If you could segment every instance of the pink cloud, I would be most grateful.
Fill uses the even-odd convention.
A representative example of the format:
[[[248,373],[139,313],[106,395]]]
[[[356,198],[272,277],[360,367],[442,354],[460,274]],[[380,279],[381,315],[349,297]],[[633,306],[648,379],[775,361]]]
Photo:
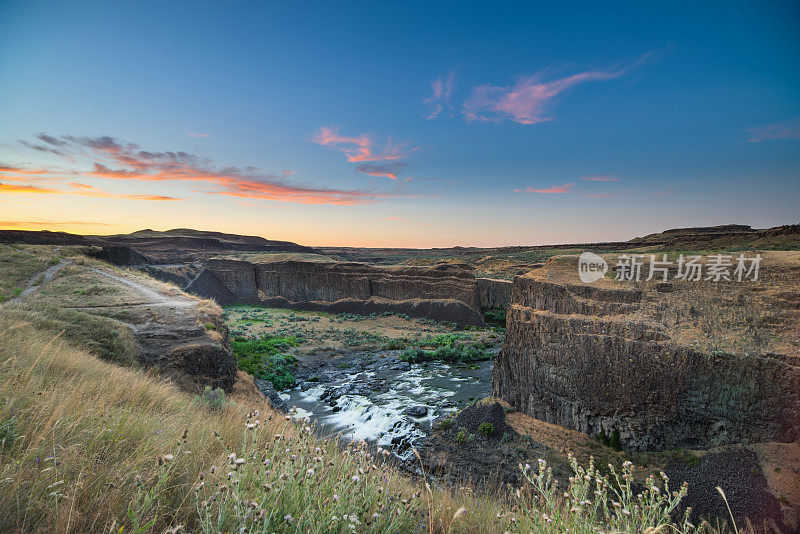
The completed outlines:
[[[335,189],[294,184],[284,181],[294,172],[265,173],[254,167],[215,167],[210,159],[179,151],[154,152],[141,150],[137,144],[123,142],[108,136],[94,138],[67,136],[54,137],[42,134],[39,138],[65,152],[65,157],[86,156],[87,150],[93,161],[92,171],[73,171],[72,174],[82,174],[107,179],[151,182],[166,181],[188,181],[206,184],[209,188],[203,193],[244,198],[257,198],[291,203],[349,205],[371,203],[380,198],[393,198],[399,195],[381,194],[369,191]],[[148,195],[129,195],[124,198],[146,197]],[[154,194],[152,200],[167,200],[171,197],[157,198]],[[102,196],[98,193],[90,196]]]
[[[531,188],[527,188],[523,191],[528,192],[546,194],[562,194],[571,193],[575,183],[567,183],[560,185],[554,185],[548,188],[542,189]],[[519,192],[519,190],[515,188],[514,192]]]
[[[409,221],[405,219],[398,217],[393,217],[389,216],[391,217],[384,217],[380,220],[389,221],[390,221],[402,223],[408,223]]]
[[[471,96],[463,105],[463,113],[467,120],[493,120],[508,119],[521,124],[529,125],[554,120],[547,112],[553,100],[568,89],[590,81],[605,81],[621,77],[643,62],[649,55],[645,55],[631,66],[612,70],[591,70],[552,80],[546,80],[543,73],[520,77],[513,86],[499,86],[485,85],[474,87]]]
[[[440,77],[431,82],[432,96],[423,99],[423,103],[427,105],[430,110],[429,114],[424,118],[431,119],[438,117],[445,108],[451,109],[450,99],[455,86],[454,80],[456,73],[452,72],[445,77]]]
[[[747,142],[759,142],[767,140],[790,139],[800,139],[800,119],[794,119],[754,128],[747,130],[751,135]]]
[[[206,133],[188,132],[188,135],[197,138],[207,138],[211,137],[211,135]]]
[[[360,162],[395,160],[407,157],[414,149],[409,150],[403,145],[393,144],[389,138],[383,150],[376,150],[374,140],[365,134],[355,137],[340,136],[337,129],[323,127],[311,138],[314,143],[344,152],[348,160],[353,163]]]
[[[326,147],[343,152],[350,163],[358,163],[357,171],[372,176],[389,178],[396,181],[400,172],[408,165],[401,160],[409,156],[417,148],[408,148],[406,144],[394,144],[389,138],[381,150],[376,148],[374,140],[366,134],[354,137],[343,136],[339,134],[337,129],[323,127],[312,136],[312,141]]]
[[[621,181],[621,178],[614,177],[598,176],[594,176],[590,177],[581,177],[581,180],[586,181],[611,182],[617,182]]]

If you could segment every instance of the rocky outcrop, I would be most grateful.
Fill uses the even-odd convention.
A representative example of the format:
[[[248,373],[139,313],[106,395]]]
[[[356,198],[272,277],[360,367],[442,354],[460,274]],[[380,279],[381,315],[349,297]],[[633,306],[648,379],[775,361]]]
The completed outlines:
[[[212,257],[205,265],[235,298],[237,302],[313,310],[367,314],[385,312],[393,312],[468,325],[483,325],[483,320],[478,312],[477,285],[471,269],[463,265],[439,264],[432,266],[398,266],[380,267],[362,263],[293,259],[266,259],[256,262]]]
[[[481,309],[485,310],[490,309],[507,309],[511,301],[513,281],[487,278],[476,278],[476,289],[477,301]]]
[[[800,361],[797,357],[712,350],[682,342],[679,328],[665,328],[647,314],[650,309],[664,310],[682,297],[674,292],[666,295],[653,288],[606,284],[592,286],[566,281],[556,273],[565,267],[550,262],[546,267],[515,279],[504,346],[495,363],[492,393],[533,417],[596,436],[603,432],[607,437],[617,432],[623,448],[657,450],[684,447],[706,448],[730,443],[762,441],[795,441],[800,439]],[[577,274],[576,265],[570,264],[568,272]]]
[[[189,293],[213,299],[218,304],[222,306],[234,304],[237,300],[235,296],[210,269],[204,268],[193,280],[192,279],[184,289]]]

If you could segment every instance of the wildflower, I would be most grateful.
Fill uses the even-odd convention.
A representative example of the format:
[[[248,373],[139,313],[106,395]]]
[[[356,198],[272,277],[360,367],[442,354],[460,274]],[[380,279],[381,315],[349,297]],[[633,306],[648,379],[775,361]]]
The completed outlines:
[[[314,474],[314,470],[313,468],[309,468],[307,471],[307,473],[309,476],[313,476]]]
[[[630,516],[631,515],[630,511],[626,509],[622,509],[623,516],[624,515]]]
[[[360,479],[359,475],[354,475],[353,474],[352,479],[355,482],[359,482],[360,480]]]
[[[239,466],[245,463],[245,459],[243,458],[238,458],[234,460],[234,465]]]
[[[333,500],[338,502],[339,498],[338,494],[333,493],[335,494],[333,494]]]
[[[210,473],[214,474],[216,469],[215,466],[212,466],[210,469]]]
[[[290,524],[293,524],[294,520],[292,516],[289,514],[287,514],[284,518],[285,521]]]
[[[236,459],[236,455],[235,453],[231,453],[228,457],[230,462],[233,463]]]

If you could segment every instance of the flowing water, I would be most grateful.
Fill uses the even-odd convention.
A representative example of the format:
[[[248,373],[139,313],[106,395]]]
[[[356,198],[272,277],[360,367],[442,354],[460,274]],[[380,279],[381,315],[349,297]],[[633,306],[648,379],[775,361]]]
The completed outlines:
[[[490,395],[493,361],[486,361],[468,365],[433,362],[422,364],[409,364],[401,362],[394,356],[378,362],[367,362],[348,370],[324,373],[314,381],[306,381],[296,388],[280,394],[289,406],[296,407],[296,417],[309,418],[316,423],[323,435],[339,434],[345,439],[370,441],[391,449],[400,457],[406,459],[412,454],[410,447],[427,434],[433,421],[443,415],[461,409],[472,401]]]

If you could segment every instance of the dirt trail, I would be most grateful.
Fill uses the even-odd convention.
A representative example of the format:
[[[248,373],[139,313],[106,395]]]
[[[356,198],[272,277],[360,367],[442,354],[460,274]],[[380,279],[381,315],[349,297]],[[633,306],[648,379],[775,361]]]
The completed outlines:
[[[25,298],[40,288],[46,283],[50,282],[58,271],[72,262],[69,260],[61,260],[60,262],[47,268],[43,271],[36,274],[32,277],[28,281],[25,289],[17,296],[6,301],[6,303],[10,303],[19,301]]]
[[[130,287],[138,292],[144,297],[150,300],[150,302],[140,303],[137,305],[152,305],[171,306],[185,308],[197,305],[197,301],[193,299],[185,297],[178,297],[161,293],[148,286],[132,280],[115,275],[107,271],[93,267],[91,271],[101,275],[105,276]]]

